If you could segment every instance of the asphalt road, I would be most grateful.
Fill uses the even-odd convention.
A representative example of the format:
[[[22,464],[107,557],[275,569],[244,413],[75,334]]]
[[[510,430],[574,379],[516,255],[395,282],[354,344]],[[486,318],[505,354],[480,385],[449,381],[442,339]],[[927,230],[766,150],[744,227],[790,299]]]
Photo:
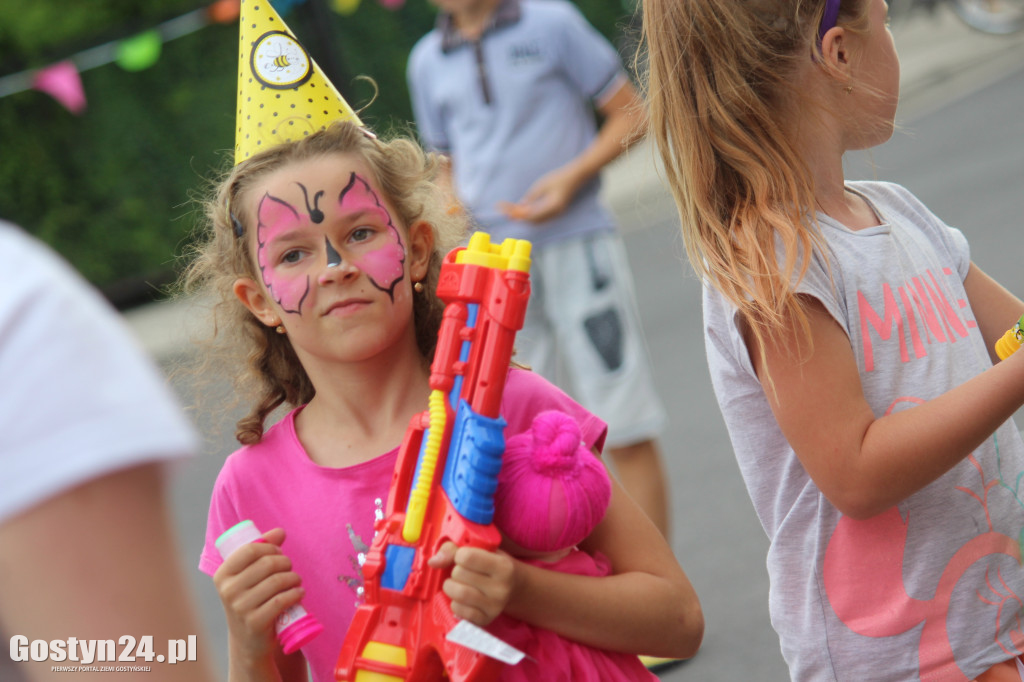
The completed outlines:
[[[685,261],[674,205],[655,175],[649,146],[641,145],[607,171],[606,196],[622,222],[659,389],[673,417],[662,441],[673,498],[673,547],[701,597],[707,619],[706,641],[695,659],[661,675],[666,680],[783,682],[789,678],[767,615],[766,537],[757,521],[742,482],[711,389],[704,358],[699,286]],[[941,16],[920,18],[914,25],[895,29],[905,69],[898,132],[887,145],[849,157],[848,178],[880,177],[905,184],[947,222],[963,229],[972,244],[973,260],[1012,290],[1024,293],[1024,272],[1017,265],[1020,241],[1017,228],[1024,213],[1024,116],[1024,41],[976,35]],[[211,656],[226,670],[226,634],[220,603],[209,579],[195,568],[202,542],[210,490],[224,456],[234,449],[229,424],[212,424],[196,413],[196,421],[207,440],[206,454],[177,469],[174,490],[175,515],[186,554],[182,559],[192,576],[208,632],[199,639],[200,655]],[[162,305],[136,311],[127,316],[148,347],[168,368],[184,349],[180,336],[189,314],[186,308]],[[176,380],[175,387],[190,401],[194,387]],[[214,402],[229,399],[226,394],[213,397]]]

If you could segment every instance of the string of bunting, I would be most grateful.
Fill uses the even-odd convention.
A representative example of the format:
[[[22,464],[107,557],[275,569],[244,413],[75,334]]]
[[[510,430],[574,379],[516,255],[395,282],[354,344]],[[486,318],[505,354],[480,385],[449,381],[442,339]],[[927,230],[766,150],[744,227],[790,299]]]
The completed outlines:
[[[35,90],[48,94],[73,114],[80,115],[87,108],[87,101],[80,77],[81,72],[114,62],[126,71],[135,72],[149,68],[159,59],[163,44],[192,33],[212,24],[227,24],[237,20],[240,12],[240,0],[217,0],[210,5],[192,11],[128,38],[102,44],[77,53],[65,59],[41,68],[27,70],[0,77],[0,98],[28,90]],[[345,16],[355,13],[361,0],[330,0],[333,10]],[[286,15],[293,8],[307,0],[271,0],[271,4],[282,15]],[[384,7],[394,10],[402,6],[405,0],[378,0]]]

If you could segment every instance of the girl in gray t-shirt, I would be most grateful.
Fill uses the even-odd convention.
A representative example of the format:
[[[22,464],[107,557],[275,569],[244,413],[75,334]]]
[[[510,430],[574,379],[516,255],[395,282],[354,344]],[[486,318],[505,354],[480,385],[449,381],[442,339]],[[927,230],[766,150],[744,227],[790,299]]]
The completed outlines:
[[[768,558],[771,617],[794,680],[1021,680],[1023,577],[1020,543],[1024,502],[1018,483],[1024,473],[1024,444],[1009,418],[1024,402],[1024,352],[995,365],[993,344],[1024,311],[1024,304],[971,263],[967,242],[899,185],[845,182],[842,154],[882,143],[891,136],[899,89],[899,65],[882,0],[771,0],[738,4],[733,0],[644,0],[651,122],[679,209],[690,258],[703,277],[707,353],[713,383],[751,499],[771,542]]]

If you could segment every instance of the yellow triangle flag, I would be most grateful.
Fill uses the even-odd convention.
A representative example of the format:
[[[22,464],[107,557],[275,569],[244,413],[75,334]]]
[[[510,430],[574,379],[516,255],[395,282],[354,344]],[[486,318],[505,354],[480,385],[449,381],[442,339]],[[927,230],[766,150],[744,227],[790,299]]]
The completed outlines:
[[[361,125],[359,118],[295,37],[268,0],[241,0],[237,123],[234,161],[235,165],[256,153],[281,143],[293,141],[325,128],[336,120],[349,119]]]

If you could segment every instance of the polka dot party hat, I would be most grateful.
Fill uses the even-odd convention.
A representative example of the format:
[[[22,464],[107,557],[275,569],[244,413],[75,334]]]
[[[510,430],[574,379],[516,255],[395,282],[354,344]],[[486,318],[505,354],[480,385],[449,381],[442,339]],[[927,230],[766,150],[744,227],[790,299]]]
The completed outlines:
[[[281,143],[294,141],[326,127],[336,120],[349,119],[361,124],[357,115],[331,83],[271,5],[269,0],[242,0],[240,18],[239,61],[237,123],[234,162],[238,163],[258,152]]]

